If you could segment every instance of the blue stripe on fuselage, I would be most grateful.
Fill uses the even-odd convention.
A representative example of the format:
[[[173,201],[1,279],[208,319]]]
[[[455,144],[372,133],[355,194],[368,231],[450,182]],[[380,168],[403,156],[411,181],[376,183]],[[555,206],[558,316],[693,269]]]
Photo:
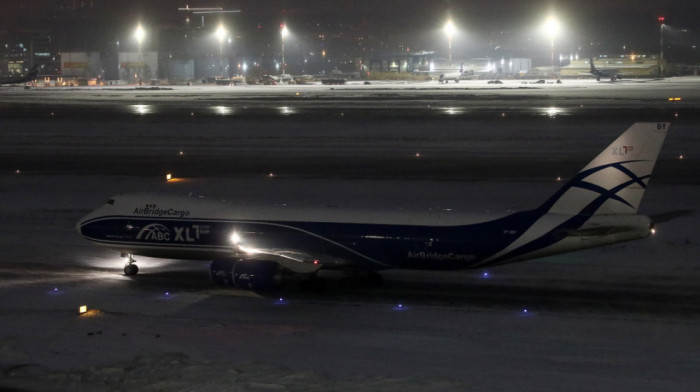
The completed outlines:
[[[262,249],[289,250],[324,255],[330,260],[346,260],[358,268],[377,269],[400,268],[425,269],[456,269],[467,268],[503,249],[521,235],[541,214],[537,211],[526,211],[484,223],[455,226],[433,226],[314,222],[203,220],[192,219],[162,218],[154,219],[138,217],[116,216],[98,218],[81,223],[81,233],[87,238],[103,243],[130,245],[149,245],[167,247],[185,246],[220,249],[233,246],[229,237],[234,231],[241,237],[241,245]]]

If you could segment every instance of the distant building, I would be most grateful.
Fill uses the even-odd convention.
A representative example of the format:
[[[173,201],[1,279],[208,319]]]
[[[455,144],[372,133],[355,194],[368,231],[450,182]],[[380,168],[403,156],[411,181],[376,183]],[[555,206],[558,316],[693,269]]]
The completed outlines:
[[[99,78],[101,73],[102,66],[99,52],[66,52],[61,54],[61,75],[64,77],[89,78]]]
[[[119,52],[118,57],[119,80],[134,83],[140,82],[147,83],[152,79],[158,79],[158,52]]]
[[[369,71],[382,72],[393,72],[402,73],[406,72],[410,73],[415,72],[429,72],[433,62],[434,52],[430,51],[423,51],[412,53],[403,53],[405,52],[384,55],[370,58],[368,62],[369,66]]]

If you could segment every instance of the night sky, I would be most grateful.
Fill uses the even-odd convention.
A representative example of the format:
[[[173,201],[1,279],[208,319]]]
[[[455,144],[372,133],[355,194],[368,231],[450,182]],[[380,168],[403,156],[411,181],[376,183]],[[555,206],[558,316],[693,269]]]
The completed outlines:
[[[462,34],[455,38],[456,53],[462,50],[464,55],[488,55],[488,48],[510,43],[513,48],[541,45],[542,37],[537,30],[552,9],[562,22],[564,32],[558,41],[565,50],[624,51],[650,51],[658,47],[658,15],[665,15],[669,29],[668,42],[692,47],[700,31],[700,0],[566,0],[554,1],[494,0],[443,0],[426,2],[399,0],[188,0],[181,1],[165,0],[136,1],[132,0],[27,0],[21,1],[3,1],[4,12],[0,15],[0,30],[53,29],[73,31],[99,39],[113,39],[132,29],[137,20],[154,27],[178,29],[184,25],[185,13],[176,11],[178,7],[219,6],[225,9],[240,9],[242,13],[207,17],[207,23],[218,23],[219,17],[241,36],[249,36],[253,30],[266,30],[276,34],[282,21],[286,22],[296,34],[309,36],[320,32],[341,33],[354,36],[370,35],[389,49],[412,50],[431,50],[444,36],[441,29],[449,14]]]

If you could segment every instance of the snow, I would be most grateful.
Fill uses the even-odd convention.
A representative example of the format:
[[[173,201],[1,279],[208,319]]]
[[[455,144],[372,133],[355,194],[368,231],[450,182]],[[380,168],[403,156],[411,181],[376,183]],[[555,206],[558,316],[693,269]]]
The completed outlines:
[[[41,112],[4,119],[0,140],[0,195],[0,389],[120,391],[284,391],[621,390],[696,390],[700,347],[700,282],[698,216],[697,116],[692,115],[693,102],[686,102],[686,115],[673,124],[640,212],[670,218],[657,222],[658,233],[649,239],[536,260],[483,271],[454,272],[391,271],[384,274],[385,286],[376,289],[331,287],[324,294],[306,293],[292,286],[270,296],[210,285],[205,262],[139,258],[140,274],[133,278],[123,277],[119,255],[86,242],[75,231],[76,220],[114,194],[129,191],[158,191],[226,198],[228,202],[406,210],[452,209],[459,212],[501,213],[535,207],[559,187],[555,176],[570,177],[629,125],[632,115],[623,110],[607,112],[609,117],[589,119],[596,111],[563,105],[574,114],[552,118],[520,111],[504,120],[473,115],[427,114],[422,121],[398,118],[372,111],[365,120],[351,104],[344,120],[277,115],[214,118],[204,114],[191,122],[153,97],[150,119],[119,118],[123,104],[104,108],[104,118],[87,115],[82,104],[60,105],[60,119]],[[162,171],[182,148],[189,157],[180,182],[165,183]],[[202,114],[208,106],[194,101],[186,110]],[[13,99],[25,91],[2,92],[0,100]],[[124,92],[127,101],[141,92]],[[338,159],[308,159],[338,154]],[[647,94],[635,83],[634,94]],[[81,304],[92,311],[78,315]],[[279,175],[267,178],[270,168]]]

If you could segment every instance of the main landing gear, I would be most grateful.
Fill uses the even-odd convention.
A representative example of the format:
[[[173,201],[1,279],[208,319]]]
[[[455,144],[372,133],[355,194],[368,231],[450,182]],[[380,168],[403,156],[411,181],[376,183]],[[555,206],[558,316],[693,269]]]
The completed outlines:
[[[128,261],[124,268],[124,275],[129,276],[133,276],[137,274],[138,272],[138,266],[135,264],[133,264],[137,261],[134,259],[132,254],[125,254],[127,255],[123,255],[123,257],[128,257]]]

